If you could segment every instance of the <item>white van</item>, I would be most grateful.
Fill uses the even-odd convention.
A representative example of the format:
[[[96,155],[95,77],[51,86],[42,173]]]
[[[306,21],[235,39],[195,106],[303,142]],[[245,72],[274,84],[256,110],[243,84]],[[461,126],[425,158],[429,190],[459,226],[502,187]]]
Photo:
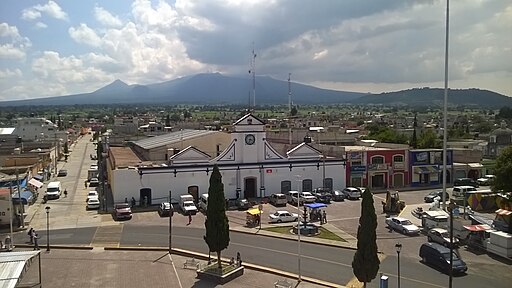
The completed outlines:
[[[199,209],[205,212],[207,211],[208,199],[208,194],[201,194],[199,201]]]
[[[475,187],[471,186],[455,186],[457,187],[453,187],[452,193],[452,197],[457,198],[463,198],[468,192],[477,191],[477,190]]]
[[[47,186],[46,192],[45,194],[48,200],[49,199],[59,199],[62,192],[61,182],[59,181],[53,181],[55,182],[50,182]]]

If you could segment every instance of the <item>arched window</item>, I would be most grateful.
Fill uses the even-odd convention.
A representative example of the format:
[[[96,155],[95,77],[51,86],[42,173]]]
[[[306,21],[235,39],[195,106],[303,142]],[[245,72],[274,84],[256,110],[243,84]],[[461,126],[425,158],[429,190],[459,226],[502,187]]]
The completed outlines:
[[[283,181],[281,181],[281,193],[287,194],[286,193],[292,190],[291,187],[291,181],[287,180]]]
[[[304,179],[302,183],[302,191],[298,191],[301,192],[311,192],[313,189],[312,180],[310,179]]]
[[[373,156],[371,159],[371,164],[384,164],[384,157],[382,156]]]
[[[323,188],[330,188],[328,189],[333,190],[333,179],[331,178],[326,178],[325,177],[324,182]]]
[[[393,162],[404,162],[404,156],[402,155],[394,155],[393,158]]]

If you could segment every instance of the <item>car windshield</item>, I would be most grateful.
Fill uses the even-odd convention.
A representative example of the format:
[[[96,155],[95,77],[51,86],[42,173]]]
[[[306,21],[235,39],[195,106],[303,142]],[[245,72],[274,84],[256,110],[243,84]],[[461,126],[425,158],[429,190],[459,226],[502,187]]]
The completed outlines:
[[[441,235],[443,238],[449,238],[450,236],[451,235],[447,232],[442,232]]]
[[[127,203],[123,203],[121,204],[116,204],[116,209],[119,209],[130,208],[129,204]]]
[[[278,212],[276,212],[272,215],[277,216],[279,216],[282,215]]]
[[[403,225],[412,225],[412,222],[409,220],[402,220],[401,223]]]

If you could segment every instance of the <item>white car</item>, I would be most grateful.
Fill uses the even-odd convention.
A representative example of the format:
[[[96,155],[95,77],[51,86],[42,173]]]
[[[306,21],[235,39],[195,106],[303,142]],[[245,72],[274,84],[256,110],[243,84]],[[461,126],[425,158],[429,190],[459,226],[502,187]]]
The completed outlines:
[[[360,198],[361,196],[361,192],[358,188],[352,187],[346,187],[346,188],[342,190],[342,192],[344,195],[346,199],[356,199],[356,200]]]
[[[492,184],[495,178],[495,175],[486,175],[481,178],[479,178],[476,180],[478,185],[484,186]]]
[[[305,200],[303,201],[306,203],[314,203],[316,200],[316,196],[315,196],[310,192],[301,192],[300,195],[301,198]]]
[[[420,233],[420,229],[409,220],[405,218],[399,217],[389,217],[391,218],[386,218],[385,222],[391,229],[399,231],[407,235],[413,235],[418,234]]]
[[[88,198],[87,204],[87,208],[88,210],[93,209],[99,209],[100,207],[100,202],[98,197],[90,197],[92,198]]]
[[[445,229],[439,228],[434,228],[428,231],[427,238],[429,242],[435,242],[447,247],[451,246],[450,245],[450,236],[449,232]],[[453,237],[453,242],[452,242],[455,248],[459,243],[459,241],[457,238]]]
[[[90,200],[88,199],[94,198],[98,198],[99,196],[98,197],[98,192],[94,190],[92,190],[88,192],[88,195],[86,201],[87,202]]]
[[[269,215],[270,221],[268,222],[273,223],[291,222],[299,220],[298,219],[298,214],[289,212],[287,211],[277,211],[273,214]]]

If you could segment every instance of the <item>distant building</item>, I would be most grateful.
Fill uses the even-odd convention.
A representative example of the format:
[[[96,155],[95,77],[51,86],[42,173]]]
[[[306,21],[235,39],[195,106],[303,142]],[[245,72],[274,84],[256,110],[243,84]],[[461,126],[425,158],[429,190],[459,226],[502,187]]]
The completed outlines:
[[[57,125],[48,120],[44,118],[18,118],[15,122],[15,129],[13,133],[22,138],[23,141],[57,141],[57,139],[62,139],[63,143],[68,140],[67,133],[66,131],[58,131]]]
[[[502,150],[508,146],[512,145],[512,129],[507,128],[506,121],[501,121],[501,127],[491,132],[489,137],[489,141],[487,149],[487,156],[491,158],[495,158],[499,156]]]

